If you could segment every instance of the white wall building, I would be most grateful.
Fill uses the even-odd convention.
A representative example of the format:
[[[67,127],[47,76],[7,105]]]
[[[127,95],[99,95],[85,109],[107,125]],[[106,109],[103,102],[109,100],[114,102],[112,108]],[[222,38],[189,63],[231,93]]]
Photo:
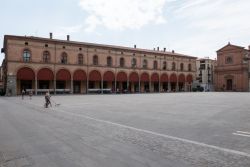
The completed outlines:
[[[213,85],[214,81],[214,68],[216,64],[216,60],[214,60],[207,58],[196,59],[196,65],[197,71],[196,78],[197,82],[195,83],[199,83],[199,86],[204,88],[204,91],[213,91],[214,89]]]

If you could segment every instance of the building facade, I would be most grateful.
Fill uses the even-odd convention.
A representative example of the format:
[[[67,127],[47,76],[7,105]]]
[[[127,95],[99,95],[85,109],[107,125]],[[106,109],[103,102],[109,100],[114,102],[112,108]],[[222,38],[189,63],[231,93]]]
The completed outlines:
[[[238,46],[228,43],[228,45],[224,46],[224,47],[217,51],[217,65],[215,68],[215,90],[218,91],[234,91],[245,92],[249,91],[249,56],[250,58],[249,53],[250,51],[246,49],[243,47]]]
[[[150,50],[135,48],[106,45],[71,41],[67,35],[67,40],[54,40],[51,33],[49,38],[44,38],[20,36],[12,36],[6,35],[4,38],[4,47],[2,50],[5,54],[5,59],[3,63],[4,78],[4,87],[8,95],[16,95],[20,94],[22,89],[32,91],[36,94],[42,93],[47,90],[53,93],[76,93],[81,94],[95,92],[103,93],[108,92],[117,92],[121,93],[128,92],[133,93],[179,91],[190,91],[196,69],[196,57],[193,57],[172,52],[166,52],[166,50]]]
[[[214,60],[207,58],[196,59],[196,66],[197,70],[196,77],[197,82],[198,80],[199,86],[203,87],[204,91],[213,91],[214,89],[213,84],[214,86],[214,69],[216,64],[216,60]]]

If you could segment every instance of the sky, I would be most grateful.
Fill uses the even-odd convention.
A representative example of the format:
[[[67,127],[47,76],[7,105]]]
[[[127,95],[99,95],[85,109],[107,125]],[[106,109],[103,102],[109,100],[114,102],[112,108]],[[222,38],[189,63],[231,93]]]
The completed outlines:
[[[136,44],[138,48],[151,49],[158,47],[161,49],[165,48],[169,51],[175,50],[175,52],[202,58],[207,57],[214,59],[216,58],[216,51],[229,43],[239,45],[247,48],[250,43],[250,12],[249,8],[250,4],[249,0],[170,0],[45,0],[41,1],[27,0],[1,0],[0,21],[0,47],[3,48],[3,43],[4,35],[22,35],[44,37],[49,37],[49,33],[52,32],[55,39],[66,39],[66,35],[70,35],[71,41],[76,41],[132,47]],[[0,63],[4,59],[4,54],[0,54]]]

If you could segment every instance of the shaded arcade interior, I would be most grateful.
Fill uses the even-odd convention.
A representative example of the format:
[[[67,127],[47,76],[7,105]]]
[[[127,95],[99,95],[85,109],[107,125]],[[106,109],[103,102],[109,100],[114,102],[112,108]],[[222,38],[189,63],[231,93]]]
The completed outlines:
[[[60,94],[71,93],[76,94],[99,93],[137,93],[160,92],[178,92],[183,91],[187,92],[191,91],[191,87],[193,80],[193,76],[189,74],[185,76],[186,75],[182,73],[177,75],[176,73],[169,74],[165,73],[160,74],[156,73],[152,73],[151,75],[147,72],[143,72],[140,74],[134,71],[127,74],[126,72],[122,71],[117,72],[111,71],[105,71],[103,74],[97,70],[92,70],[87,74],[83,69],[78,69],[71,73],[69,70],[63,68],[58,70],[54,72],[49,68],[42,68],[35,72],[32,68],[26,67],[21,67],[17,72],[16,77],[17,89],[17,93],[20,94],[23,89],[26,91],[33,91],[34,94],[42,94],[49,90],[51,93]]]

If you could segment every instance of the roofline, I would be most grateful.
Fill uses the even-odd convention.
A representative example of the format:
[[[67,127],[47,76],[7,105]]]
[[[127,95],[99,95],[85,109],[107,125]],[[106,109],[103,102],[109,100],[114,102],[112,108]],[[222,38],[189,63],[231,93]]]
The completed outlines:
[[[123,51],[125,50],[130,51],[136,52],[156,54],[170,56],[183,57],[193,59],[197,59],[197,57],[193,56],[186,55],[178,53],[167,52],[154,50],[145,49],[135,48],[120,46],[110,45],[93,43],[83,42],[71,41],[56,39],[44,38],[40,37],[28,36],[21,36],[9,35],[5,35],[4,38],[4,45],[6,44],[5,42],[9,39],[15,39],[20,40],[18,39],[27,40],[35,40],[44,41],[49,43],[53,42],[54,43],[71,44],[78,45],[84,45],[90,47],[92,46],[97,47],[106,48],[115,49]],[[4,47],[5,49],[5,46]]]
[[[221,50],[227,46],[232,46],[246,50],[248,49],[245,49],[245,47],[234,45],[230,43],[228,43],[228,44],[224,46],[215,52],[220,52]]]

